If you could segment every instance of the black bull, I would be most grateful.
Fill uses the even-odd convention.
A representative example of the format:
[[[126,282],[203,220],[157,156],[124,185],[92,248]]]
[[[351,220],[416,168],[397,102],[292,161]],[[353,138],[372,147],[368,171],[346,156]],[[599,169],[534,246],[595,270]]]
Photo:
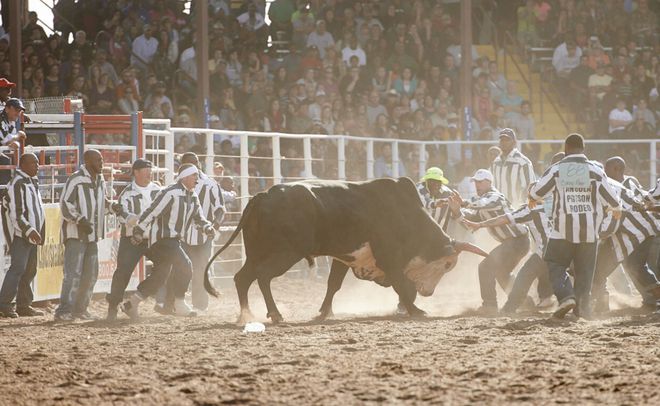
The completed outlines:
[[[371,280],[383,286],[392,286],[410,315],[421,315],[425,313],[414,305],[417,292],[424,296],[430,296],[441,277],[455,266],[461,249],[482,255],[486,254],[473,245],[452,241],[433,220],[423,207],[414,184],[409,178],[379,179],[365,182],[305,181],[274,186],[266,192],[259,193],[249,201],[236,229],[224,246],[212,257],[205,271],[204,287],[210,294],[218,296],[209,279],[209,270],[215,258],[229,246],[242,229],[247,260],[234,278],[241,309],[240,323],[252,317],[248,304],[248,291],[251,284],[257,280],[267,307],[267,315],[274,323],[283,320],[272,296],[270,285],[272,279],[283,274],[300,260],[305,259],[312,265],[314,256],[333,256],[326,295],[320,310],[320,319],[331,315],[333,295],[338,291],[349,268],[361,279]]]

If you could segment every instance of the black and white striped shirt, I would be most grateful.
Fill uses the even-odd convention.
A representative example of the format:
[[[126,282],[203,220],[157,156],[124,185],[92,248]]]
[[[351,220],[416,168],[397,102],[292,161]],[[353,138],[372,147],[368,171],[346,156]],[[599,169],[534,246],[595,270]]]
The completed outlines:
[[[18,129],[16,127],[16,121],[9,121],[6,111],[2,110],[0,113],[0,144],[4,146],[8,144],[18,133]]]
[[[225,211],[224,200],[221,192],[220,187],[216,181],[200,171],[199,178],[194,190],[199,199],[204,217],[215,226],[219,226],[224,216]],[[185,236],[185,242],[189,245],[200,245],[205,244],[209,237],[199,229],[195,227],[189,227]]]
[[[133,231],[133,236],[147,237],[151,246],[163,239],[168,239],[172,238],[182,240],[189,227],[199,227],[203,228],[212,224],[204,218],[198,197],[194,192],[186,190],[180,181],[163,189],[147,209],[143,211]],[[148,237],[144,234],[148,232]]]
[[[654,237],[660,234],[660,223],[655,215],[649,212],[636,210],[635,205],[641,205],[641,199],[635,196],[635,192],[627,188],[621,183],[609,179],[610,185],[616,190],[619,195],[623,209],[621,219],[615,220],[610,212],[606,216],[601,227],[601,238],[611,238],[617,259],[620,262],[630,255],[639,245],[647,239]]]
[[[660,204],[660,178],[658,178],[655,187],[651,190],[649,191],[645,197],[645,201],[646,200],[655,204]]]
[[[29,235],[34,231],[38,232],[43,239],[45,236],[45,213],[41,196],[39,192],[39,185],[37,177],[31,177],[21,170],[16,168],[15,174],[8,188],[9,212],[10,225],[12,232],[12,236],[17,236],[25,239],[29,241]]]
[[[636,177],[632,176],[624,176],[624,180],[621,183],[624,187],[632,191],[635,197],[642,199],[649,193],[641,186],[639,181]]]
[[[61,237],[63,242],[69,239],[76,239],[86,242],[95,242],[105,237],[105,182],[102,175],[98,175],[93,180],[85,165],[81,165],[79,169],[68,178],[63,190],[60,202],[62,217],[62,230]],[[87,219],[93,226],[92,234],[79,233],[78,222],[83,218]]]
[[[592,243],[597,241],[599,228],[604,217],[604,208],[620,209],[620,201],[618,194],[610,185],[602,168],[591,161],[583,154],[568,155],[561,161],[551,166],[531,189],[530,194],[533,199],[541,200],[551,192],[553,197],[553,210],[551,239],[561,239],[574,243]]]
[[[513,207],[518,207],[527,202],[527,191],[528,185],[536,179],[531,161],[517,149],[513,149],[506,158],[501,155],[494,160],[491,166],[491,171],[495,180],[493,186],[504,195]]]
[[[140,187],[135,182],[131,182],[121,193],[116,203],[112,204],[112,210],[117,216],[119,221],[122,225],[121,236],[128,237],[132,236],[132,227],[126,224],[129,217],[133,215],[140,216],[144,210],[149,207],[152,202],[161,190],[161,186],[151,181],[146,187]]]
[[[474,222],[480,222],[512,212],[511,207],[504,195],[492,187],[490,190],[481,196],[476,197],[471,200],[466,207],[461,209],[461,215],[467,219]],[[515,224],[508,224],[495,227],[489,227],[488,230],[492,237],[499,242],[512,238],[523,236],[527,234],[527,227]]]
[[[547,217],[544,209],[542,206],[538,206],[531,210],[526,204],[512,212],[507,214],[509,221],[516,224],[527,225],[535,244],[535,252],[540,256],[542,256],[548,240],[551,230],[549,217]]]
[[[430,192],[422,182],[417,187],[419,195],[426,210],[436,222],[446,233],[448,226],[450,217],[450,210],[448,204],[441,205],[440,207],[436,207],[436,199],[448,199],[451,195],[452,191],[446,185],[441,185],[439,191],[439,196],[435,197],[431,196]]]

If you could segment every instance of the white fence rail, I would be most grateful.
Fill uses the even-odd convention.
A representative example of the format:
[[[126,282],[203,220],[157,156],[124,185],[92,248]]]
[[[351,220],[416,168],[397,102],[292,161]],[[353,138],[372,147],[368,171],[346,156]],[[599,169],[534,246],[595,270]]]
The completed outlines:
[[[236,188],[238,203],[228,214],[230,224],[235,223],[251,196],[275,184],[309,178],[318,178],[342,180],[366,180],[384,176],[408,176],[415,180],[422,176],[428,166],[439,166],[454,176],[450,180],[460,181],[463,177],[471,175],[475,169],[489,166],[486,157],[486,150],[498,142],[493,140],[467,141],[422,141],[334,135],[273,133],[173,127],[169,129],[173,136],[173,149],[184,136],[190,138],[199,156],[206,173],[212,176],[215,162],[222,162],[226,169],[225,174],[239,181]],[[654,185],[658,174],[658,140],[627,139],[623,140],[587,140],[587,153],[591,158],[602,160],[614,155],[623,155],[634,170],[631,174],[636,175],[645,186]],[[564,140],[519,140],[519,148],[539,156],[535,163],[537,173],[541,174],[554,152],[561,149]],[[228,266],[233,269],[245,256],[242,247],[240,252],[227,253],[218,262],[223,269]],[[232,143],[232,148],[222,149],[226,140]],[[229,226],[226,231],[234,231]],[[238,241],[234,246],[241,246]]]

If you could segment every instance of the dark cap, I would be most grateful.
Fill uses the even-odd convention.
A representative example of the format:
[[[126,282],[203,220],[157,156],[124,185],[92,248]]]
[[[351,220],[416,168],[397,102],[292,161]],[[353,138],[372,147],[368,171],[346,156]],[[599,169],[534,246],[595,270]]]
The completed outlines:
[[[134,171],[147,168],[152,168],[154,164],[150,161],[146,159],[138,159],[136,160],[135,160],[132,166],[132,170]]]
[[[5,107],[13,107],[24,111],[25,109],[23,103],[20,99],[16,98],[9,98],[5,103]]]
[[[504,128],[499,131],[499,138],[503,137],[507,137],[514,141],[516,141],[516,137],[515,132],[513,129],[509,128]]]

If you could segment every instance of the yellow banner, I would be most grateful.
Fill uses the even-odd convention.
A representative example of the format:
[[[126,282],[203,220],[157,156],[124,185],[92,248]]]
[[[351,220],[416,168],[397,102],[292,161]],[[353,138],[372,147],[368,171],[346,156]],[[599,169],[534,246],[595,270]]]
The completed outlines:
[[[63,276],[64,245],[60,242],[61,220],[61,214],[58,203],[45,206],[46,222],[46,231],[44,239],[44,245],[38,248],[37,274],[35,278],[35,300],[40,300],[59,297]]]

